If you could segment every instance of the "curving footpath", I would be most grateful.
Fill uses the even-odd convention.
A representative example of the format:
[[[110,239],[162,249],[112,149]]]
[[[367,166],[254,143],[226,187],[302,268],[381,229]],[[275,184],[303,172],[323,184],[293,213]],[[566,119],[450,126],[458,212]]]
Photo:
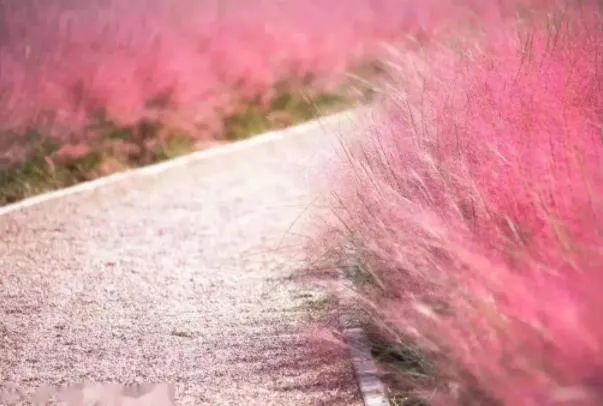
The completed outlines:
[[[328,144],[357,125],[349,112],[251,141],[199,153],[164,164],[78,187],[73,190],[0,209],[0,405],[27,404],[38,389],[97,382],[170,384],[174,405],[362,405],[349,356],[341,346],[321,344],[315,339],[315,327],[328,324],[317,304],[326,298],[321,289],[298,285],[290,278],[303,264],[303,255],[295,252],[298,221],[313,201],[313,175],[307,170],[328,157]],[[71,387],[71,396],[100,396],[80,385]],[[155,401],[146,404],[169,404],[165,389],[157,388]],[[41,404],[59,404],[57,395]],[[152,390],[139,385],[137,396]]]

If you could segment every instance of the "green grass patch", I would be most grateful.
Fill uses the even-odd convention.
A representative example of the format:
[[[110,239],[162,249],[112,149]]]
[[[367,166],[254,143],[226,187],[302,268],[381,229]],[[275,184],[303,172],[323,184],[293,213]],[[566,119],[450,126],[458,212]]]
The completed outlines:
[[[97,166],[99,158],[97,154],[91,154],[85,158],[73,161],[67,164],[58,166],[53,164],[47,157],[58,148],[53,143],[42,142],[35,147],[29,160],[23,165],[17,168],[0,172],[0,206],[18,201],[26,197],[69,186],[88,180],[90,171]]]
[[[363,91],[360,100],[344,93],[346,89],[341,89],[337,92],[326,92],[311,96],[302,89],[297,89],[284,85],[278,85],[276,95],[267,108],[258,98],[246,104],[245,109],[237,114],[225,119],[225,131],[223,135],[224,139],[231,141],[241,140],[267,131],[280,129],[299,124],[322,115],[335,113],[357,105],[362,101],[371,98],[368,89]]]
[[[47,141],[37,141],[32,149],[29,159],[21,166],[8,170],[0,171],[0,205],[10,204],[38,194],[71,186],[103,176],[114,171],[103,168],[103,163],[107,163],[107,152],[101,148],[95,149],[84,157],[57,164],[51,157],[60,148],[57,144]],[[152,148],[144,148],[142,142],[137,143],[139,149],[135,155],[119,154],[113,154],[109,157],[113,162],[113,167],[119,169],[142,166],[172,158],[188,153],[194,148],[191,138],[183,135],[173,137],[167,142]],[[105,142],[129,142],[133,145],[137,145],[136,140],[144,141],[144,138],[133,134],[147,133],[146,137],[152,137],[159,128],[149,123],[141,123],[135,128],[121,128],[108,121],[103,124],[106,133]]]

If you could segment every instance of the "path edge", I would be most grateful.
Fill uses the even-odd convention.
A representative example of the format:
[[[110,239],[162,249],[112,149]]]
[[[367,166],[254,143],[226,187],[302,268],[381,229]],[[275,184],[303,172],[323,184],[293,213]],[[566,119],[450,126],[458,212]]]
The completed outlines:
[[[365,109],[367,107],[360,107],[346,110],[336,113],[319,117],[285,129],[271,131],[228,144],[186,154],[179,157],[138,168],[134,168],[67,187],[37,195],[0,207],[0,217],[15,212],[50,201],[77,194],[87,191],[91,191],[120,181],[162,173],[188,164],[197,161],[214,158],[254,147],[279,141],[291,136],[296,133],[305,133],[347,118],[351,118]]]
[[[378,369],[374,359],[371,353],[371,344],[363,328],[357,325],[349,325],[349,317],[343,316],[340,319],[340,323],[343,328],[343,335],[348,347],[356,381],[364,406],[389,406],[389,402],[387,398],[385,387],[379,376]]]

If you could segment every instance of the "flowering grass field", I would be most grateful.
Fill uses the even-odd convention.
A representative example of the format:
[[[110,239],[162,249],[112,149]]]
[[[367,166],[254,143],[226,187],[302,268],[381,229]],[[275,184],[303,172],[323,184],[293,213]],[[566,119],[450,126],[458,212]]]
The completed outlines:
[[[388,367],[399,404],[464,405],[599,405],[603,403],[603,330],[599,310],[603,304],[603,88],[603,9],[597,1],[561,1],[529,5],[515,15],[460,26],[455,35],[432,41],[415,54],[401,54],[392,61],[392,77],[372,127],[357,145],[347,146],[346,155],[332,166],[332,209],[335,219],[322,228],[325,243],[337,262],[345,259],[349,275],[357,283],[359,297],[372,318],[372,334]]]
[[[267,130],[287,126],[320,114],[366,102],[370,87],[359,78],[370,78],[376,71],[375,62],[382,45],[396,43],[420,29],[420,17],[438,16],[441,9],[396,0],[306,1],[179,0],[174,2],[160,0],[104,1],[55,0],[51,2],[4,0],[0,5],[0,205],[49,189],[57,188],[134,166],[143,165],[196,149],[234,140]]]
[[[49,189],[57,188],[134,166],[142,165],[291,124],[325,113],[366,102],[371,97],[371,81],[379,71],[379,62],[383,49],[427,39],[463,13],[487,14],[494,4],[514,4],[517,0],[464,1],[448,0],[348,0],[344,1],[250,0],[134,0],[125,2],[114,0],[54,0],[46,3],[35,0],[2,0],[0,8],[0,205]]]
[[[134,166],[143,165],[196,149],[204,148],[310,118],[322,111],[336,110],[364,101],[366,94],[360,86],[350,80],[348,73],[369,74],[373,51],[379,42],[393,38],[401,23],[390,17],[386,20],[388,1],[359,1],[351,8],[331,3],[321,6],[291,1],[181,1],[139,0],[128,2],[59,0],[43,3],[32,0],[0,1],[0,205],[49,189],[57,188]]]

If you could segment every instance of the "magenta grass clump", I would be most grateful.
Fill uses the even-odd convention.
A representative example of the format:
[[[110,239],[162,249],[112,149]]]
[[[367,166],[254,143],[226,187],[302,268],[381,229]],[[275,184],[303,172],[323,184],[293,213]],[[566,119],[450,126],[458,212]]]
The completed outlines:
[[[603,108],[601,57],[603,50],[603,14],[599,3],[565,1],[494,24],[467,27],[459,37],[433,42],[420,52],[397,59],[395,77],[375,124],[358,144],[349,148],[345,160],[338,163],[335,179],[346,187],[336,191],[333,208],[339,220],[331,231],[339,235],[339,249],[353,254],[373,282],[364,292],[384,334],[394,343],[416,343],[433,366],[435,381],[429,381],[427,398],[434,404],[567,405],[594,405],[603,403],[603,325],[597,311],[603,306]]]

